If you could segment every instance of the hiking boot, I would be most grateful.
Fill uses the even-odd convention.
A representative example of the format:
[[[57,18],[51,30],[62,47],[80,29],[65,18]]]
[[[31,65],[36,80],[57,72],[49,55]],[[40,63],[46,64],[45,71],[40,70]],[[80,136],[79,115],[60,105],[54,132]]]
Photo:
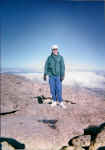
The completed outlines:
[[[51,105],[53,107],[57,105],[56,101],[53,101]]]
[[[66,109],[66,107],[62,101],[60,104],[60,106],[65,109]]]

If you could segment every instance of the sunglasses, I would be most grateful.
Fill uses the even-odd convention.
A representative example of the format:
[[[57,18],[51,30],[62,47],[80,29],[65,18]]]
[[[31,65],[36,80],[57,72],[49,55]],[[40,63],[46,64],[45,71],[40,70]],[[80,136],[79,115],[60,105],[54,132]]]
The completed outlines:
[[[53,49],[53,51],[57,51],[59,49]]]

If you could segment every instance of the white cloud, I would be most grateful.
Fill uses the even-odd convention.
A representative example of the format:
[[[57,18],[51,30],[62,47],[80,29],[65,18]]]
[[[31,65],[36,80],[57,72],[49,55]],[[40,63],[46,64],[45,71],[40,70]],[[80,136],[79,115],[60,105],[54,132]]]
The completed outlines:
[[[105,82],[105,77],[100,75],[98,75],[94,72],[79,72],[76,71],[72,72],[67,72],[66,75],[64,82],[64,84],[69,85],[75,86],[73,85],[77,84],[84,87],[93,88],[104,88],[105,84],[104,86]]]
[[[43,82],[43,74],[41,73],[23,73],[19,74],[27,78],[28,79],[35,81],[33,80],[35,80]]]
[[[76,70],[79,71],[79,70],[86,71],[99,70],[101,69],[96,67],[98,66],[86,64],[73,64],[66,61],[65,62],[65,67],[67,72],[76,71]]]
[[[64,85],[77,86],[92,88],[101,88],[105,89],[105,76],[103,75],[97,74],[94,72],[85,72],[74,71],[70,72],[66,72],[64,81],[63,82]],[[29,73],[25,74],[26,73],[22,74],[20,74],[32,80],[37,80],[43,82],[44,82],[43,79],[43,73]],[[48,83],[48,80],[47,81]]]

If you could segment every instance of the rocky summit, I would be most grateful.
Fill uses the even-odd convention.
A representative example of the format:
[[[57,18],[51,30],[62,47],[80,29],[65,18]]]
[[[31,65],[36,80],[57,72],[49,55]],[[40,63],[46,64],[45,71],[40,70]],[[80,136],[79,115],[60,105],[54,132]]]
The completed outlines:
[[[3,150],[14,150],[18,149],[35,150],[91,150],[105,150],[105,98],[100,96],[96,96],[96,94],[89,90],[84,88],[75,88],[68,86],[63,86],[63,96],[64,104],[66,105],[66,109],[60,108],[59,104],[55,107],[51,107],[52,100],[49,89],[49,85],[47,83],[33,82],[21,76],[5,74],[0,74],[0,87],[1,107],[0,118],[1,126],[0,149]]]

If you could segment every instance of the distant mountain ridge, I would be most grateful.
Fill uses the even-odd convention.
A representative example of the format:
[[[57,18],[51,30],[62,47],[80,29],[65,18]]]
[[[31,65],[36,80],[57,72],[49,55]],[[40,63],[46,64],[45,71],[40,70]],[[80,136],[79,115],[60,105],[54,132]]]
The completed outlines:
[[[31,69],[19,68],[1,68],[0,71],[0,73],[6,73],[10,74],[19,73],[42,73],[40,72],[35,69]]]
[[[42,73],[42,71],[38,71],[37,69],[31,68],[0,68],[0,73],[6,73],[4,72],[9,73]],[[73,68],[69,71],[72,72],[78,72],[76,71],[81,72],[94,72],[99,75],[104,75],[105,77],[105,70],[97,70],[93,69],[95,70],[83,69],[73,69]]]

